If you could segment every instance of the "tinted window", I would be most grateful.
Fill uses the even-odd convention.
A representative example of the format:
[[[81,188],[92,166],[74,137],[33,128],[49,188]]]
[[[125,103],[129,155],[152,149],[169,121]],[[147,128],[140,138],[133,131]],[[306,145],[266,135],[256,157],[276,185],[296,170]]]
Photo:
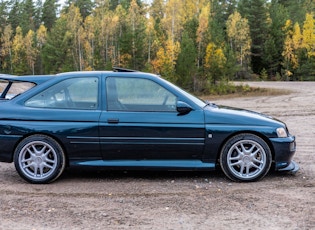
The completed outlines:
[[[91,77],[87,78],[73,78],[65,80],[54,85],[42,92],[36,95],[27,101],[25,105],[32,107],[58,108],[81,109],[96,109],[98,105],[97,101],[98,97],[98,78]]]
[[[107,106],[108,110],[129,111],[146,111],[150,112],[159,111],[176,111],[176,96],[157,83],[150,80],[146,79],[135,78],[109,77],[106,82],[107,92]]]

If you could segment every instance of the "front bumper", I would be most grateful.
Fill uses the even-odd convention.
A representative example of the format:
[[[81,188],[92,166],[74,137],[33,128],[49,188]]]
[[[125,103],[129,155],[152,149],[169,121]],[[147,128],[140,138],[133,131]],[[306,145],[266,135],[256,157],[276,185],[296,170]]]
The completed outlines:
[[[295,174],[299,171],[300,167],[299,166],[295,161],[291,161],[289,165],[288,166],[284,168],[278,169],[278,171],[284,172],[288,172],[294,175]]]
[[[293,157],[296,151],[296,144],[295,137],[290,135],[289,137],[285,138],[273,138],[271,139],[274,150],[274,154],[275,154],[274,158],[275,168],[276,171],[289,171],[293,173],[296,173],[299,169],[299,167],[297,163],[292,160]]]

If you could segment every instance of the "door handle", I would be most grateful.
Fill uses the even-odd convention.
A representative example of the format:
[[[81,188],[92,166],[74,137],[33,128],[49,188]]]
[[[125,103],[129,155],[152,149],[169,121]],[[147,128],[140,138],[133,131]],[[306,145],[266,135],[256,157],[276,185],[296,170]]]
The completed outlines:
[[[116,124],[119,123],[119,119],[117,118],[111,118],[107,119],[107,122],[112,124]]]

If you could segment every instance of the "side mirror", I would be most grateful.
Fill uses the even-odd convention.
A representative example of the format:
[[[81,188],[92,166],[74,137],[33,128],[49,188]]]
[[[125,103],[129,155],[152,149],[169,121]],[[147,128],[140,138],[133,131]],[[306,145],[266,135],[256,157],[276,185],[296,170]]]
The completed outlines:
[[[193,110],[191,106],[186,103],[182,101],[177,101],[176,106],[177,111],[179,114],[180,115],[184,115],[189,113],[189,112]]]

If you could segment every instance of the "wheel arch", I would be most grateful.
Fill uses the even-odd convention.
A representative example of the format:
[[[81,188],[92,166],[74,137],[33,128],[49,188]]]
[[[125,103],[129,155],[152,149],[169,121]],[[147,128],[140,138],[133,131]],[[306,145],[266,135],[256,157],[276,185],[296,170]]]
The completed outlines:
[[[69,160],[67,151],[63,143],[60,139],[53,135],[48,133],[42,132],[34,132],[32,133],[28,133],[20,138],[15,144],[13,151],[13,153],[14,153],[20,143],[25,139],[31,136],[38,135],[48,136],[49,137],[56,141],[59,144],[63,151],[65,156],[66,166],[66,167],[69,166]],[[13,160],[14,154],[12,154],[12,162]]]
[[[265,141],[269,148],[271,152],[272,157],[272,161],[274,161],[275,157],[275,151],[273,146],[269,138],[262,134],[262,133],[250,130],[243,130],[241,131],[235,132],[227,136],[224,140],[219,147],[219,150],[217,155],[216,160],[219,164],[220,160],[220,155],[222,154],[222,150],[225,145],[228,141],[229,140],[234,137],[241,134],[250,134],[255,135],[259,137],[263,140]]]

